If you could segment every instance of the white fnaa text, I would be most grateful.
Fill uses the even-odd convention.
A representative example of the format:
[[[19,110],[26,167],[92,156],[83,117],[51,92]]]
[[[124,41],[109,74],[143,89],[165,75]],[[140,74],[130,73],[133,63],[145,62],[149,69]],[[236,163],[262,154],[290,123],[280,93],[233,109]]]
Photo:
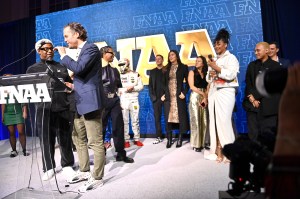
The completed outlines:
[[[47,102],[51,102],[51,100],[46,83],[37,83],[39,84],[34,84],[18,85],[17,87],[13,86],[8,86],[0,87],[0,104],[7,104],[22,103],[26,103]]]

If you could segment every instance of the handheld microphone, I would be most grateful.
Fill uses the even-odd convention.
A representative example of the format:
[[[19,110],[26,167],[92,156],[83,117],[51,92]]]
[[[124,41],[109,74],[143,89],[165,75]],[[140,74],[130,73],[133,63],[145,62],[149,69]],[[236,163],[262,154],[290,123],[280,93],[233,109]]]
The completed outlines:
[[[210,61],[214,61],[213,58],[214,57],[210,54],[209,53],[208,58]]]
[[[256,77],[256,87],[259,93],[264,96],[266,97],[270,97],[272,94],[281,93],[284,89],[285,88],[288,76],[288,69],[286,68],[280,68],[282,69],[274,70],[268,70],[264,71],[261,73]]]

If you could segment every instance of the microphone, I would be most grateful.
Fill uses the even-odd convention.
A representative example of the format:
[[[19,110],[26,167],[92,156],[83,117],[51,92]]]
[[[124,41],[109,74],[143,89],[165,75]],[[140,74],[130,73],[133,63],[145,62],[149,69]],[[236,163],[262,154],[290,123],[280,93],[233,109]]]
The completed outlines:
[[[264,96],[266,97],[270,97],[272,94],[281,93],[284,89],[285,88],[288,76],[288,69],[286,68],[280,68],[282,69],[272,70],[268,70],[264,71],[261,73],[256,77],[256,87],[259,93]]]
[[[208,57],[210,61],[214,61],[213,58],[214,57],[210,54],[209,53]]]

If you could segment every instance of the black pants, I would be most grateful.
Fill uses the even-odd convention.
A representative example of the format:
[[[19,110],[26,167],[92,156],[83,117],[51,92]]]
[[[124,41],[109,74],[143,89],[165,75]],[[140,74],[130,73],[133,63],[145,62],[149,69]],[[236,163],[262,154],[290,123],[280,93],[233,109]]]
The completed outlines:
[[[277,131],[278,121],[278,117],[277,115],[265,116],[260,114],[260,112],[247,112],[248,131],[248,135],[251,140],[257,141],[266,146],[267,146],[269,150],[273,151],[274,148]]]
[[[52,112],[48,109],[38,109],[36,115],[36,129],[40,139],[40,143],[42,152],[43,166],[43,170],[46,171],[55,168],[56,164],[54,159],[56,136],[58,141],[61,155],[61,167],[72,166],[74,165],[74,158],[72,150],[72,140],[69,122],[69,111]]]
[[[155,122],[156,133],[157,137],[163,138],[162,137],[162,132],[161,121],[162,111],[162,107],[164,107],[164,111],[165,123],[167,123],[167,115],[166,110],[164,106],[164,104],[159,98],[157,101],[153,102],[153,106]]]
[[[114,144],[117,154],[118,157],[126,157],[126,152],[124,149],[124,124],[122,112],[122,109],[120,105],[120,100],[115,98],[111,99],[108,99],[107,106],[106,104],[105,110],[102,121],[103,123],[103,138],[105,138],[106,129],[109,117],[111,118],[112,128],[112,136]]]

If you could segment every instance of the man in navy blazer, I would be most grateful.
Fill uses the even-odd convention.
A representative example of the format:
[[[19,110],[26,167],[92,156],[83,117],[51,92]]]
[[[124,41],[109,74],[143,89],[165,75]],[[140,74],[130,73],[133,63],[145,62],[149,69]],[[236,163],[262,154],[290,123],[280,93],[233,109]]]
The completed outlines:
[[[279,46],[277,42],[274,41],[269,43],[270,49],[268,54],[271,59],[275,61],[279,62],[279,64],[285,68],[289,67],[291,64],[290,60],[282,58],[278,56],[279,48]]]
[[[74,122],[73,140],[76,146],[79,162],[79,170],[72,180],[68,182],[73,183],[84,180],[88,180],[84,185],[79,188],[79,192],[86,192],[87,191],[103,185],[103,180],[105,160],[105,153],[103,143],[102,124],[103,100],[100,99],[104,97],[103,92],[103,86],[101,76],[101,60],[99,48],[94,44],[90,44],[86,42],[87,36],[87,32],[81,24],[75,22],[67,24],[64,28],[64,38],[69,48],[77,49],[78,50],[76,58],[73,59],[67,55],[64,47],[56,47],[61,57],[61,64],[65,66],[74,73],[73,87],[75,92],[75,98],[77,113]],[[94,151],[94,169],[92,173],[90,173],[88,146]],[[87,139],[89,143],[85,143]]]

